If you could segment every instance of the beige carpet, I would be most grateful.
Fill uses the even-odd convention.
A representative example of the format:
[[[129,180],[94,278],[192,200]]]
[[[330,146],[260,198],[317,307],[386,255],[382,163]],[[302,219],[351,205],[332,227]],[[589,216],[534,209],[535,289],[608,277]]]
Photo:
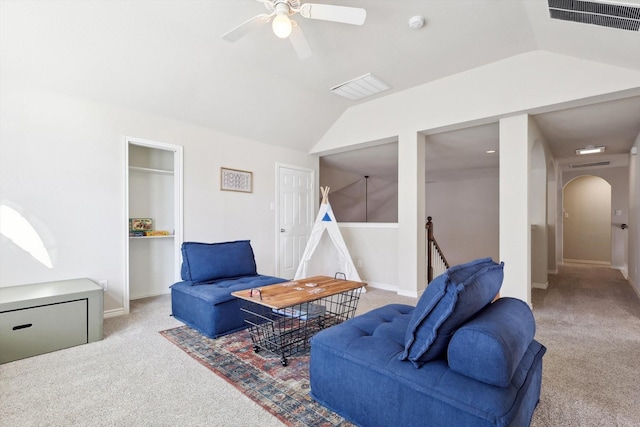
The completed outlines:
[[[534,415],[532,427],[555,426],[640,426],[640,301],[629,284],[619,271],[603,267],[595,267],[584,264],[572,264],[560,267],[558,275],[549,275],[549,287],[545,290],[533,289],[533,305],[537,326],[536,338],[549,349],[543,360],[543,379],[541,401]]]

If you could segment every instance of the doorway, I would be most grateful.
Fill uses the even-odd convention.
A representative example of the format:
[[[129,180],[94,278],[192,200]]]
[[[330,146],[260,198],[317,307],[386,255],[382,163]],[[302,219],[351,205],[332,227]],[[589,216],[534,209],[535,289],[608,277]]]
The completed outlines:
[[[284,278],[293,279],[307,244],[315,219],[315,170],[280,164],[276,164],[276,191],[277,195],[276,218],[276,276]]]
[[[578,262],[607,265],[611,265],[611,185],[605,180],[599,177],[589,175],[575,178],[565,185],[563,189],[563,258],[565,262]]]
[[[180,279],[181,248],[183,231],[183,146],[163,143],[132,137],[124,137],[125,159],[125,231],[128,235],[125,239],[125,272],[123,297],[123,309],[125,314],[129,313],[129,300],[165,294],[169,292],[169,286]]]

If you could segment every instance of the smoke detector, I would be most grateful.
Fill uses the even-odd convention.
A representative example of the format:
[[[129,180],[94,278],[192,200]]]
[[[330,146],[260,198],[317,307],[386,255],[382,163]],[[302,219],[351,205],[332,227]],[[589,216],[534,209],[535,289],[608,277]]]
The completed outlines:
[[[411,17],[408,22],[409,27],[412,29],[419,29],[423,27],[425,23],[425,18],[422,16],[417,15],[412,17]]]

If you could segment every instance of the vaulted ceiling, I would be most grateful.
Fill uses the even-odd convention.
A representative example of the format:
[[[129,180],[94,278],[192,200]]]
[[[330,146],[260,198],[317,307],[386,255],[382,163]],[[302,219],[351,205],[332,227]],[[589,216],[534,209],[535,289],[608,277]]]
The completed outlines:
[[[366,22],[359,26],[296,17],[314,54],[309,59],[299,60],[289,42],[276,38],[267,24],[234,43],[221,39],[222,34],[251,17],[266,11],[263,4],[256,0],[72,1],[1,1],[0,6],[0,74],[4,84],[22,84],[31,88],[54,91],[176,119],[263,142],[309,151],[345,110],[357,103],[332,94],[329,88],[371,71],[392,86],[380,97],[525,52],[542,50],[640,71],[640,32],[550,19],[546,0],[460,0],[438,1],[414,0],[320,0],[316,2],[366,8]],[[640,97],[588,107],[544,114],[535,117],[560,157],[569,155],[573,148],[565,142],[573,140],[585,141],[598,136],[620,141],[620,151],[628,148],[640,130]],[[476,140],[486,137],[495,145],[495,126],[478,129]],[[408,19],[422,14],[427,24],[419,30],[409,29]],[[463,137],[468,140],[469,134],[430,135],[433,143]],[[640,5],[640,0],[625,0],[627,4]]]

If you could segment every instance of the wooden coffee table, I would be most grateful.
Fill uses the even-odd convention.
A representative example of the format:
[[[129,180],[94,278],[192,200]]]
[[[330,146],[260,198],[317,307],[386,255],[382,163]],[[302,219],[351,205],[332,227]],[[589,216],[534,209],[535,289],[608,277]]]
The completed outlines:
[[[241,308],[250,331],[255,353],[263,349],[280,355],[283,367],[288,364],[288,357],[308,350],[310,338],[318,331],[342,322],[352,317],[356,311],[361,290],[365,283],[338,279],[325,276],[316,276],[252,289],[233,292],[232,295],[244,301]]]

